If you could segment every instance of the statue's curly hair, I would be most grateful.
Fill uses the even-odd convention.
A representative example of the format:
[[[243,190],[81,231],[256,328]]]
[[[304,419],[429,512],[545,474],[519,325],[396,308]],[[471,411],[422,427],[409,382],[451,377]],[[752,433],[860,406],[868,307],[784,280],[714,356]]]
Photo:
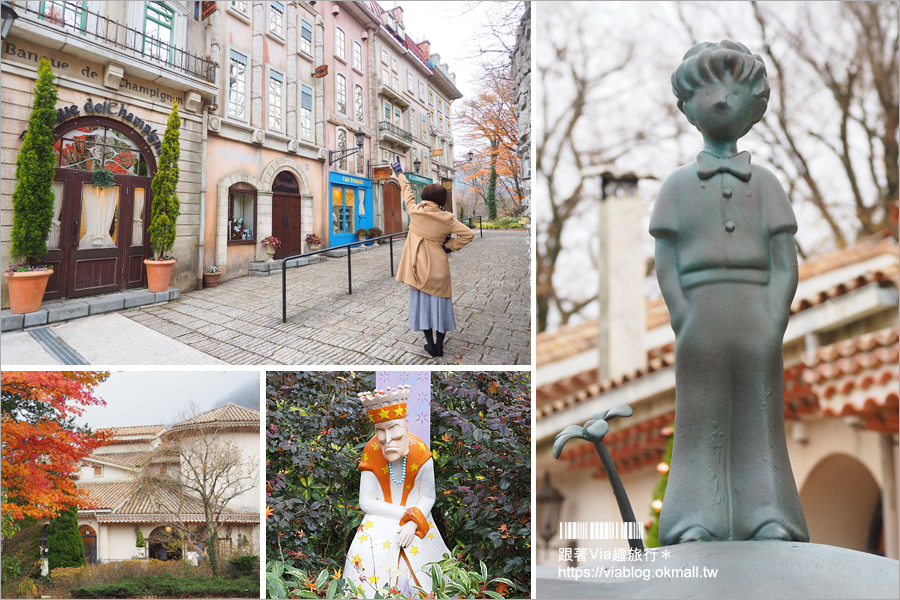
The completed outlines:
[[[770,93],[764,62],[760,56],[752,53],[745,45],[727,40],[717,43],[706,42],[697,44],[687,51],[682,62],[671,76],[673,91],[678,100],[677,105],[682,112],[684,103],[692,98],[696,90],[705,83],[729,79],[736,82],[742,82],[750,86],[753,96],[763,100],[767,105]]]

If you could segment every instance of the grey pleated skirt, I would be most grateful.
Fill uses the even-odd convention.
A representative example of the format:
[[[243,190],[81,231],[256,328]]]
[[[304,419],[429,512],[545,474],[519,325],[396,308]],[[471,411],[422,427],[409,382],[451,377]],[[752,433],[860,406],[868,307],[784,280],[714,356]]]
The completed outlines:
[[[414,331],[422,331],[431,329],[441,332],[456,330],[456,325],[451,298],[445,298],[433,296],[419,290],[410,287],[409,306],[409,328]]]

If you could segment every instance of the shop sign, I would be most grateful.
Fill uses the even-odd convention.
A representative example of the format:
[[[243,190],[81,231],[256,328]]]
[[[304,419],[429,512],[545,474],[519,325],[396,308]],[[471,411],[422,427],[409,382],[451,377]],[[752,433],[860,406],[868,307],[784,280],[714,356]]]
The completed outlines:
[[[384,181],[390,179],[391,167],[373,167],[373,180],[378,181]]]
[[[365,186],[367,184],[364,180],[348,176],[342,176],[342,182],[347,183],[353,185],[361,186]]]
[[[443,154],[443,149],[436,149],[431,151],[431,156],[434,157],[442,156]]]
[[[452,189],[452,181],[443,181],[442,184],[445,189],[450,190]]]
[[[201,1],[201,20],[205,20],[214,14],[216,10],[216,1]]]

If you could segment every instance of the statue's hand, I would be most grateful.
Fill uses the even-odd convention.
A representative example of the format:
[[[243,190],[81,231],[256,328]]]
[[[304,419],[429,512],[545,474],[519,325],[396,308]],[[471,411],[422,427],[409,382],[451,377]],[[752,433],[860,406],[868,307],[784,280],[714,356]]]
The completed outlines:
[[[402,549],[408,547],[412,542],[416,534],[417,526],[414,521],[409,521],[398,528],[399,537],[398,541]]]

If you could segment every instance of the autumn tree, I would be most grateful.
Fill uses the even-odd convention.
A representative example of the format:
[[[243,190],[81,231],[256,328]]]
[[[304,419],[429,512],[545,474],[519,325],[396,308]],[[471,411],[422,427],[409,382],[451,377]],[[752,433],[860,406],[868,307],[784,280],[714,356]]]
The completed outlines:
[[[109,376],[109,372],[23,372],[3,371],[0,386],[0,419],[2,425],[2,470],[0,481],[3,490],[2,501],[4,537],[14,533],[17,523],[26,519],[50,519],[70,507],[87,507],[90,503],[76,488],[71,476],[77,473],[80,460],[107,442],[105,436],[75,425],[74,418],[83,414],[86,406],[106,404],[94,394],[95,387]]]
[[[206,527],[202,530],[208,558],[215,577],[220,573],[216,541],[224,523],[223,514],[233,500],[259,485],[259,464],[233,438],[231,424],[199,419],[200,413],[193,404],[187,412],[179,415],[179,421],[194,421],[190,425],[173,428],[167,435],[167,442],[156,449],[139,476],[142,491],[162,512],[180,515],[188,505],[200,506]],[[174,524],[183,540],[196,536],[196,529],[187,522],[175,521]],[[152,468],[154,462],[167,460],[176,456],[180,467],[166,470]]]

